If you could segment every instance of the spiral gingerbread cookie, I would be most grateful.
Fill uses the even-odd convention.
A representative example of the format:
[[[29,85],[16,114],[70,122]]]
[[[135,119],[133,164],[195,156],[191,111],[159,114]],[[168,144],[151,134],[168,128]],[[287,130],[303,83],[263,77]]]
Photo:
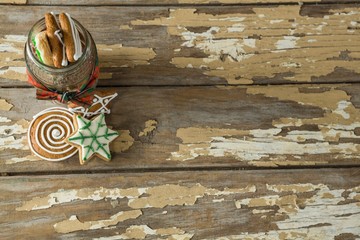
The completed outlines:
[[[59,16],[60,25],[63,32],[64,40],[66,51],[66,55],[69,62],[74,62],[78,60],[81,57],[82,53],[82,49],[80,37],[79,33],[73,20],[68,13],[61,13]]]
[[[57,107],[53,107],[45,110],[35,115],[29,126],[28,135],[28,139],[30,148],[33,153],[39,157],[45,160],[52,161],[59,161],[64,160],[74,155],[78,150],[73,146],[72,146],[65,141],[75,130],[73,119],[73,114],[65,108]]]

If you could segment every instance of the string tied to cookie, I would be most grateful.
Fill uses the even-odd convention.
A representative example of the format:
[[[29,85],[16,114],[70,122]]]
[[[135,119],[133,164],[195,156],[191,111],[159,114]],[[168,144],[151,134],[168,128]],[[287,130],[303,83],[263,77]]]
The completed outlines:
[[[35,78],[32,75],[28,70],[27,72],[28,82],[36,88],[36,98],[40,100],[56,100],[61,103],[67,103],[70,101],[75,104],[79,106],[90,106],[92,103],[94,93],[92,92],[95,90],[100,70],[97,58],[96,57],[95,65],[94,69],[88,81],[80,87],[78,91],[70,91],[60,92],[56,90],[47,87],[40,82]]]

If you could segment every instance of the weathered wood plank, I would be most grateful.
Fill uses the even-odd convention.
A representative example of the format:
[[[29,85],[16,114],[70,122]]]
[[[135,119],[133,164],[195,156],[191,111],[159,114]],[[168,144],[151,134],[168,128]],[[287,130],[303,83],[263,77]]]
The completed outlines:
[[[0,215],[1,239],[23,239],[29,237],[36,239],[144,239],[225,239],[354,239],[360,237],[360,181],[359,168],[354,169],[251,171],[233,171],[146,173],[101,174],[25,177],[2,177],[0,183]]]
[[[360,57],[359,30],[360,8],[358,4],[350,4],[336,5],[317,5],[244,6],[236,7],[227,6],[211,7],[138,7],[134,8],[110,6],[100,7],[79,6],[65,7],[57,6],[55,10],[69,12],[89,29],[98,44],[102,73],[100,84],[107,85],[183,85],[246,84],[329,82],[358,82],[360,74],[358,66]],[[0,86],[27,86],[23,58],[23,47],[29,27],[46,12],[54,10],[53,6],[3,6],[0,9]]]
[[[302,1],[294,0],[214,0],[197,0],[193,1],[189,0],[153,0],[149,1],[143,0],[108,0],[104,1],[96,0],[87,0],[73,1],[67,0],[59,2],[55,0],[28,0],[27,3],[30,4],[58,5],[113,5],[117,6],[136,5],[182,5],[186,4],[197,5],[213,5],[242,4],[264,4],[268,3],[277,4],[292,3],[296,4],[303,3],[319,3],[317,4],[326,3],[337,3],[354,2],[349,0],[300,0]],[[22,4],[26,3],[26,0],[5,0],[4,3],[13,3]]]
[[[48,101],[37,101],[34,97],[34,89],[0,89],[0,95],[3,100],[0,106],[11,111],[0,111],[0,161],[0,172],[18,172],[117,169],[184,167],[248,167],[309,166],[359,165],[360,135],[360,100],[358,96],[360,85],[326,85],[227,87],[134,87],[117,89],[119,96],[114,102],[111,115],[107,116],[108,124],[122,133],[113,146],[113,161],[109,163],[96,159],[81,167],[76,157],[58,163],[39,161],[30,155],[26,140],[27,125],[32,116],[41,110],[56,105]]]

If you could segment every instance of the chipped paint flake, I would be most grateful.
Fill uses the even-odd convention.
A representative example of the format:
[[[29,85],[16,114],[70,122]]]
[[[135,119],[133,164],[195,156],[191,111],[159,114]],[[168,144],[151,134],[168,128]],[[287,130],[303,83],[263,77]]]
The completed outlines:
[[[9,136],[27,133],[27,129],[29,125],[29,122],[24,119],[17,121],[15,124],[11,125],[0,125],[0,135]]]
[[[296,42],[300,39],[299,37],[289,36],[284,36],[284,39],[280,40],[279,39],[276,43],[276,49],[278,50],[289,49],[296,48]]]
[[[29,150],[29,148],[27,142],[26,134],[29,123],[26,119],[22,119],[12,124],[7,124],[12,121],[11,120],[6,118],[3,118],[3,122],[8,123],[5,125],[0,125],[0,150],[12,149],[19,150]],[[19,159],[15,159],[14,161],[6,159],[5,163],[9,163],[10,164]]]
[[[122,30],[132,30],[132,28],[128,25],[120,25],[119,29],[120,28]]]
[[[19,150],[29,150],[29,149],[26,136],[21,136],[23,137],[16,138],[13,136],[9,136],[5,137],[0,137],[0,150],[12,149]]]
[[[7,159],[5,160],[5,164],[13,164],[27,162],[42,161],[42,159],[36,156],[32,155],[28,155],[24,157],[14,157],[10,159]]]
[[[7,123],[12,121],[6,117],[0,116],[0,123]]]
[[[143,136],[147,136],[155,130],[157,125],[157,121],[155,120],[149,120],[145,122],[145,126],[144,130],[139,133],[139,137]]]
[[[112,68],[115,67],[130,67],[132,68],[138,65],[146,65],[150,64],[148,60],[155,58],[156,54],[152,48],[125,47],[120,44],[107,45],[105,44],[97,44],[98,51],[99,55],[100,67]]]
[[[244,188],[238,188],[234,189],[226,188],[222,190],[207,188],[199,184],[190,187],[167,184],[158,186],[142,188],[134,188],[124,189],[114,188],[110,189],[101,187],[99,188],[93,188],[71,189],[68,190],[60,189],[56,192],[48,194],[47,196],[39,197],[35,197],[28,201],[23,202],[21,206],[16,208],[17,211],[28,211],[46,209],[56,205],[72,202],[78,200],[88,200],[97,201],[107,199],[115,200],[124,198],[128,198],[128,205],[132,208],[136,209],[153,207],[158,208],[162,208],[168,205],[174,206],[177,205],[191,205],[195,204],[196,200],[205,196],[222,196],[252,192],[256,191],[255,186],[251,185]],[[146,196],[141,195],[146,194]]]
[[[121,153],[129,149],[133,146],[134,142],[134,138],[130,135],[130,131],[128,130],[119,130],[120,134],[120,136],[113,141],[110,146],[110,149],[112,152]]]
[[[150,188],[146,192],[149,196],[138,198],[130,199],[128,205],[133,208],[148,208],[153,207],[158,208],[162,208],[166,206],[187,205],[194,205],[197,199],[205,196],[206,195],[214,196],[223,195],[229,195],[238,193],[255,192],[256,190],[255,186],[249,186],[244,189],[225,189],[222,191],[215,189],[209,189],[199,184],[197,184],[191,187],[187,187],[183,186],[166,184],[167,185],[158,186]]]
[[[270,185],[266,184],[266,188],[269,190],[279,193],[282,192],[287,192],[289,191],[295,193],[301,193],[313,191],[326,188],[326,186],[322,184],[318,184],[316,185],[308,183],[304,184],[298,184],[280,185]]]
[[[1,4],[26,4],[27,2],[27,0],[1,0]]]
[[[185,233],[185,231],[175,227],[169,228],[167,228],[153,229],[146,225],[132,225],[126,229],[125,233],[118,235],[111,236],[107,237],[93,238],[93,240],[106,240],[127,239],[144,239],[149,236],[153,236],[162,237],[166,236],[168,240],[169,239],[178,239],[182,236],[184,237],[189,236],[190,238],[194,235]],[[185,239],[186,238],[182,238],[180,239]]]
[[[0,78],[3,78],[13,80],[26,81],[26,70],[23,53],[25,43],[28,38],[24,35],[6,35],[2,38],[0,38],[0,67],[1,65],[0,74]]]
[[[136,188],[119,189],[115,188],[112,189],[100,187],[98,188],[93,188],[71,189],[67,190],[61,189],[44,197],[36,197],[30,200],[23,203],[21,207],[16,208],[17,211],[27,211],[45,209],[49,208],[55,205],[72,202],[76,200],[90,200],[97,201],[105,199],[109,199],[113,200],[125,198],[129,199],[138,197],[144,193],[146,189]]]
[[[99,229],[107,227],[116,225],[120,222],[124,222],[125,220],[138,218],[143,213],[139,210],[132,210],[130,211],[123,211],[119,212],[114,215],[110,216],[110,218],[101,220],[87,221],[83,222],[79,221],[76,215],[73,215],[67,220],[54,224],[54,228],[56,232],[61,233],[69,233],[82,230],[90,230]]]
[[[10,111],[13,106],[13,105],[9,103],[4,99],[0,99],[0,110],[3,111]]]

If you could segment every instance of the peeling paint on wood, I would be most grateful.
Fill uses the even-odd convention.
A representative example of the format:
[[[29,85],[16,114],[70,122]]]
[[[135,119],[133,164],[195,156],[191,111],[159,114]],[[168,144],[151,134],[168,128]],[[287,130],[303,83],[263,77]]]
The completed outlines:
[[[247,186],[246,188],[217,190],[218,189],[207,188],[199,184],[189,187],[177,185],[171,185],[167,184],[165,185],[148,188],[113,189],[102,188],[95,188],[73,189],[67,190],[61,189],[44,197],[36,197],[23,203],[22,206],[16,208],[17,211],[28,211],[46,209],[56,205],[72,202],[76,200],[88,200],[97,201],[105,199],[110,199],[115,200],[117,199],[128,198],[128,206],[135,209],[150,208],[162,208],[169,205],[171,206],[182,205],[191,205],[195,204],[196,200],[205,196],[206,195],[216,196],[229,195],[239,193],[255,192],[256,190],[255,186]],[[145,194],[148,196],[141,196]]]
[[[27,2],[27,0],[1,0],[0,3],[1,4],[26,4]]]
[[[21,150],[28,150],[29,148],[27,142],[26,134],[29,123],[27,120],[23,119],[20,120],[12,124],[0,125],[0,150],[6,150],[10,149]],[[7,123],[11,122],[11,120],[5,117],[1,117],[3,118],[5,123]]]
[[[4,99],[0,99],[0,110],[3,111],[10,111],[12,109],[13,105],[9,103]]]
[[[355,132],[360,125],[360,112],[353,104],[350,100],[350,96],[344,91],[332,88],[318,92],[302,92],[299,87],[289,87],[285,86],[276,88],[266,87],[251,87],[247,88],[247,94],[261,94],[267,97],[277,98],[282,101],[292,101],[302,105],[315,106],[324,111],[323,117],[319,117],[306,119],[296,118],[288,118],[274,119],[272,122],[273,127],[268,129],[254,129],[246,130],[222,128],[200,128],[192,127],[177,129],[177,137],[183,141],[179,146],[179,151],[171,153],[171,157],[167,160],[183,161],[192,160],[198,157],[203,156],[221,157],[232,156],[242,161],[248,161],[250,164],[258,166],[268,166],[302,164],[296,158],[300,159],[305,155],[311,155],[332,154],[344,158],[350,157],[355,158],[360,158],[358,151],[360,147],[355,140],[360,138]],[[305,125],[310,126],[314,126],[319,130],[305,130],[300,128]],[[292,156],[284,161],[274,156]],[[355,142],[342,142],[341,139],[354,139]],[[312,90],[321,89],[315,86],[307,89]],[[311,162],[305,161],[303,164],[311,165]],[[263,161],[267,158],[272,161]]]
[[[321,238],[332,239],[341,234],[359,235],[360,223],[357,219],[360,206],[360,188],[358,178],[358,169],[343,169],[339,168],[334,171],[329,169],[238,171],[199,171],[143,173],[130,173],[79,175],[68,175],[3,177],[0,185],[2,206],[0,210],[6,218],[9,227],[0,232],[0,237],[11,236],[21,238],[31,233],[39,239],[46,235],[62,238],[90,238],[98,239],[155,238],[178,239],[183,237],[202,239],[261,239],[314,239]],[[15,211],[22,203],[27,204],[26,208],[39,207],[31,211]],[[135,206],[130,201],[144,199]],[[22,231],[13,231],[22,225]],[[117,204],[110,204],[116,200]],[[50,202],[55,205],[49,207]]]
[[[0,116],[0,123],[4,123],[11,122],[11,120],[6,117]]]
[[[4,78],[14,80],[27,81],[26,74],[26,69],[24,59],[24,47],[27,37],[24,35],[6,35],[0,39],[0,78]]]
[[[148,60],[155,58],[156,54],[153,49],[149,48],[125,47],[121,44],[105,45],[107,44],[97,44],[98,50],[99,55],[100,67],[115,67],[128,68],[128,67],[132,68],[138,65],[146,65],[150,64]]]
[[[296,239],[299,237],[309,239],[321,238],[328,239],[333,239],[342,232],[356,236],[360,236],[360,226],[358,214],[359,214],[358,203],[352,203],[342,204],[352,197],[344,197],[346,192],[352,191],[352,189],[329,189],[329,187],[323,184],[314,185],[310,184],[297,184],[293,185],[275,185],[267,186],[268,189],[284,195],[273,195],[257,198],[249,198],[240,200],[235,203],[237,208],[247,207],[255,210],[259,208],[276,206],[277,210],[272,211],[269,216],[267,212],[265,213],[267,217],[277,217],[280,221],[274,221],[278,229],[266,232],[261,232],[254,234],[247,233],[227,237],[224,239],[240,239],[246,236],[246,239],[257,239],[261,237],[283,239]],[[311,197],[306,197],[303,193],[311,193]],[[290,196],[285,194],[291,192]],[[338,224],[340,220],[342,224]]]
[[[144,239],[148,236],[167,237],[166,239],[191,239],[194,234],[189,234],[184,231],[180,229],[175,227],[169,228],[153,229],[146,225],[132,225],[126,229],[125,233],[118,235],[111,236],[107,237],[93,238],[93,240],[105,240],[126,239]]]
[[[179,68],[194,68],[202,70],[204,74],[214,77],[225,78],[229,84],[249,84],[259,79],[269,80],[283,74],[283,79],[287,81],[308,82],[315,78],[319,78],[334,73],[337,68],[342,68],[354,73],[360,74],[359,70],[355,62],[341,60],[340,56],[342,52],[346,52],[351,59],[360,49],[355,43],[358,39],[357,32],[351,31],[355,15],[360,15],[359,9],[330,9],[328,14],[321,17],[306,16],[301,13],[302,6],[279,6],[270,8],[254,7],[251,12],[224,14],[205,13],[197,9],[170,9],[169,16],[156,18],[149,20],[135,20],[130,23],[135,26],[165,26],[170,35],[180,37],[184,41],[170,62]],[[193,52],[200,51],[208,57],[181,56],[183,50],[191,48]],[[206,29],[198,32],[190,29],[199,27]],[[333,25],[333,23],[341,21],[341,25]]]
[[[258,84],[296,82],[341,82],[348,81],[358,82],[360,74],[357,67],[359,59],[358,30],[359,6],[355,4],[281,5],[270,6],[258,5],[248,5],[235,8],[231,6],[212,7],[206,6],[185,7],[167,6],[148,7],[142,14],[135,8],[117,6],[118,11],[113,11],[114,6],[102,6],[102,11],[94,11],[94,6],[82,6],[81,9],[68,6],[61,7],[65,11],[72,12],[93,34],[98,47],[102,72],[101,79],[108,79],[107,83],[98,83],[106,85],[110,83],[116,85],[183,85],[236,84],[253,83]],[[2,31],[1,46],[13,51],[14,40],[7,36],[21,36],[28,31],[28,27],[37,20],[36,15],[43,11],[36,6],[16,6],[4,5],[1,12],[5,17]],[[0,76],[6,80],[1,85],[23,86],[27,83],[12,80],[26,80],[22,53],[6,52],[0,50],[5,68],[0,70]],[[23,12],[22,18],[8,17],[15,16],[17,12]],[[15,23],[18,27],[15,32],[9,26]],[[23,47],[24,40],[16,46],[20,51]],[[93,24],[98,19],[102,19],[103,24]],[[112,27],[114,19],[118,19],[117,26]],[[90,19],[86,12],[95,12]],[[52,8],[43,6],[45,12]],[[8,53],[12,56],[6,60]]]
[[[55,224],[54,227],[55,231],[59,233],[68,233],[76,231],[85,230],[90,230],[99,229],[107,227],[116,225],[120,222],[123,222],[129,219],[135,219],[139,217],[143,213],[139,210],[132,210],[130,211],[122,211],[114,215],[110,216],[110,218],[108,219],[82,222],[78,220],[77,216],[73,215],[69,219]]]
[[[10,159],[6,159],[5,162],[5,164],[13,164],[25,162],[32,162],[39,161],[43,161],[42,159],[36,156],[32,155],[28,155],[24,157],[14,157]]]
[[[132,136],[130,135],[130,131],[128,130],[119,130],[118,132],[120,133],[119,137],[114,140],[111,144],[110,146],[110,150],[114,152],[119,153],[123,152],[129,149],[134,144],[134,140]]]
[[[262,167],[332,165],[357,165],[360,157],[358,149],[360,120],[359,103],[356,93],[360,90],[356,84],[320,85],[303,85],[222,87],[154,88],[143,87],[139,88],[121,88],[117,90],[121,98],[115,100],[108,123],[120,132],[120,137],[110,146],[114,155],[111,164],[94,161],[93,165],[82,166],[81,170],[120,169],[124,168],[220,166],[235,167],[258,166]],[[26,89],[2,89],[0,95],[16,106],[11,111],[2,113],[4,123],[0,123],[0,129],[14,128],[23,133],[26,129],[16,125],[15,119],[30,118],[39,111],[38,104],[44,103],[43,108],[53,106],[50,101],[27,101],[34,97],[34,93]],[[30,151],[16,151],[27,146],[25,134],[0,135],[16,143],[5,146],[3,139],[0,148],[14,146],[14,148],[0,154],[2,172],[13,171],[21,172],[33,169],[30,161],[26,161]],[[64,171],[77,170],[78,166],[73,159],[59,163],[61,168],[54,164],[42,163],[45,171]],[[145,136],[138,136],[146,128],[146,121],[157,119],[156,130]],[[22,144],[22,136],[26,145]]]
[[[145,126],[144,130],[139,133],[139,137],[144,136],[146,136],[151,133],[156,129],[157,121],[155,120],[149,120],[145,122]]]

